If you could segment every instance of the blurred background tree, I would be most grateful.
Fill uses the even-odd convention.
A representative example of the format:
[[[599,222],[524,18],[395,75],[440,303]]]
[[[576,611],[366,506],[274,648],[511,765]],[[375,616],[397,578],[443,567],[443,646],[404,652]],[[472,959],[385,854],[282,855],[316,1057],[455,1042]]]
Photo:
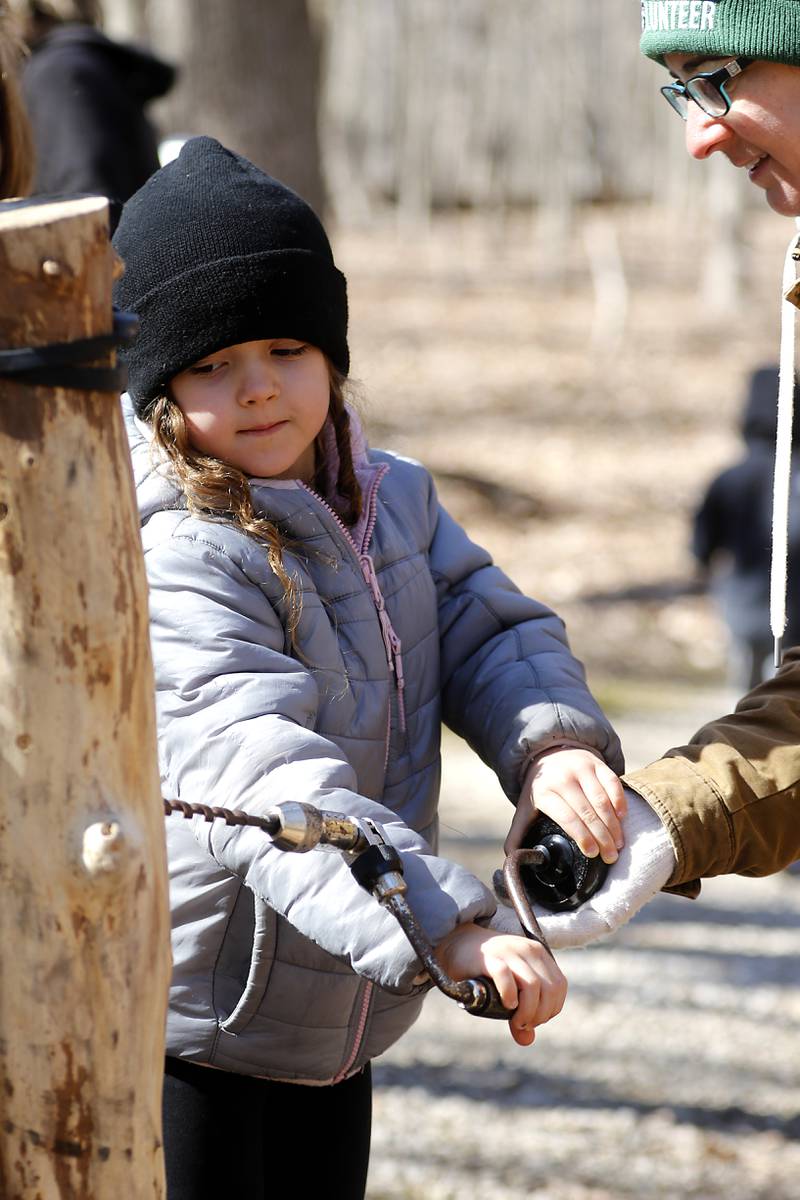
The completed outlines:
[[[415,216],[448,206],[495,206],[663,199],[682,204],[701,187],[684,154],[679,122],[667,123],[656,86],[658,69],[638,54],[636,12],[628,0],[605,0],[596,6],[556,0],[276,0],[174,0],[167,6],[144,0],[102,0],[107,30],[145,42],[181,67],[181,83],[159,109],[163,133],[211,133],[252,157],[279,162],[312,182],[320,156],[339,219],[353,218],[353,194],[359,194],[358,217],[395,204]]]
[[[523,207],[534,213],[534,243],[541,273],[559,277],[568,258],[577,205],[658,201],[679,217],[698,205],[705,209],[713,231],[705,269],[704,294],[710,307],[728,312],[742,273],[738,251],[741,210],[747,202],[746,184],[717,183],[717,170],[695,170],[685,154],[679,121],[669,121],[657,87],[659,69],[638,55],[636,13],[629,0],[610,0],[588,5],[572,0],[262,0],[173,0],[166,6],[143,0],[103,0],[106,26],[110,33],[143,41],[180,67],[179,83],[155,110],[163,135],[212,134],[283,179],[342,227],[363,226],[392,214],[412,225],[442,210],[477,209],[498,219]],[[620,271],[613,228],[595,220],[593,274],[605,297],[620,296],[619,280],[609,281],[607,270]]]
[[[325,208],[318,133],[319,77],[319,41],[304,0],[171,0],[167,5],[140,0],[104,0],[105,26],[111,32],[149,44],[179,68],[178,83],[155,111],[163,135],[209,134],[266,169],[301,193],[319,212]]]
[[[639,55],[638,5],[629,0],[324,0],[102,0],[108,33],[143,42],[180,69],[179,84],[152,112],[163,136],[212,133],[300,191],[325,215],[350,284],[354,371],[378,401],[368,415],[373,440],[419,457],[434,469],[446,502],[522,584],[565,614],[577,651],[601,678],[722,678],[725,638],[705,597],[696,595],[687,545],[691,514],[710,477],[736,453],[738,411],[746,377],[776,354],[777,286],[788,225],[766,210],[760,193],[720,155],[701,165],[686,156],[682,124],[658,95],[665,71]]]

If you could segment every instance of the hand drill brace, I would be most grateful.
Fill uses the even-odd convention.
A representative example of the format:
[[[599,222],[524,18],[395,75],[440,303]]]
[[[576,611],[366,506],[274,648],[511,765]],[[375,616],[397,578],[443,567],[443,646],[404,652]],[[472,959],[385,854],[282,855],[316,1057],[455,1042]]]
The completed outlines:
[[[263,818],[240,811],[164,799],[165,814],[178,813],[189,819],[200,815],[205,821],[223,820],[229,825],[248,825],[263,829],[277,850],[303,853],[323,844],[341,850],[356,881],[394,915],[419,958],[429,978],[444,993],[473,1015],[506,1020],[513,1014],[502,1003],[493,981],[483,976],[458,982],[447,975],[436,960],[434,949],[407,900],[402,858],[379,824],[368,818],[355,818],[319,810],[310,804],[291,802],[269,809]],[[512,902],[526,936],[541,943],[551,954],[532,909],[529,892],[548,907],[556,907],[552,900],[566,901],[570,907],[587,898],[585,864],[594,860],[585,860],[575,844],[551,821],[531,844],[507,856],[502,873],[496,872],[495,888]],[[539,818],[532,830],[536,830],[548,818]],[[530,886],[535,881],[539,890]]]

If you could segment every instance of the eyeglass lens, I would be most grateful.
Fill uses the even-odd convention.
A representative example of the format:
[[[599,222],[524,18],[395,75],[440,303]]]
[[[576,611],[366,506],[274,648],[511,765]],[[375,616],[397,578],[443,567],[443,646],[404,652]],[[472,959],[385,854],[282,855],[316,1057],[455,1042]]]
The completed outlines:
[[[682,119],[686,120],[688,109],[688,98],[683,90],[678,90],[673,86],[669,85],[661,88],[661,93],[673,109]]]
[[[724,85],[716,85],[709,77],[697,76],[688,80],[685,84],[675,83],[664,86],[660,90],[664,97],[683,120],[687,120],[689,100],[693,101],[708,115],[715,118],[725,116],[731,106],[724,90]]]
[[[707,78],[698,77],[688,81],[686,85],[686,92],[707,114],[713,117],[725,116],[729,107],[727,100],[717,87]]]

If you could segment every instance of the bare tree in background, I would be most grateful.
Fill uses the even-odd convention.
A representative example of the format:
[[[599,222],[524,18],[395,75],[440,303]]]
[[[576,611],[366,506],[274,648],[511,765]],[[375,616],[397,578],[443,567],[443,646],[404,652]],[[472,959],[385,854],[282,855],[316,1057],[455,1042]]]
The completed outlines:
[[[142,0],[103,0],[109,30],[148,42],[158,53],[176,64],[180,72],[176,87],[156,110],[164,134],[212,135],[295,189],[319,212],[323,211],[325,198],[321,172],[317,122],[319,94],[319,48],[306,0],[211,0],[174,0],[157,4]]]
[[[576,238],[587,202],[596,210],[582,241],[588,255],[597,305],[595,336],[613,342],[625,324],[627,284],[615,206],[651,202],[664,206],[679,224],[701,211],[708,222],[707,263],[698,264],[709,317],[729,311],[744,264],[740,225],[743,210],[761,201],[725,163],[698,165],[685,154],[682,123],[669,113],[657,89],[666,73],[638,53],[638,13],[630,0],[586,4],[576,0],[266,0],[174,0],[103,0],[110,31],[143,40],[182,67],[183,80],[159,108],[164,132],[214,134],[296,188],[319,209],[323,196],[320,155],[328,183],[332,216],[345,228],[397,214],[407,223],[425,223],[436,210],[474,209],[488,215],[497,234],[514,209],[529,209],[533,215],[530,255],[538,275],[557,285],[574,266]]]

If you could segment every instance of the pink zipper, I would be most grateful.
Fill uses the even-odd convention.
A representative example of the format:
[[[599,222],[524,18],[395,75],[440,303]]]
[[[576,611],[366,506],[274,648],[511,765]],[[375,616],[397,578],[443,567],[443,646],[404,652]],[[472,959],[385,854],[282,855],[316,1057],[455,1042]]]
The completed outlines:
[[[374,986],[371,981],[366,981],[361,1009],[350,1055],[338,1074],[332,1080],[333,1085],[344,1079],[357,1057],[363,1039],[372,992]]]
[[[358,559],[362,575],[370,590],[378,617],[390,672],[394,675],[397,694],[400,732],[406,733],[406,717],[404,697],[405,682],[402,658],[402,643],[392,625],[379,584],[373,561],[366,549],[370,542],[377,518],[377,492],[379,484],[389,468],[385,463],[378,470],[372,483],[367,500],[368,515],[360,550],[349,530],[331,505],[304,483],[300,485],[317,500],[335,520],[347,543]],[[388,762],[391,721],[387,730],[385,767]]]
[[[382,464],[376,471],[367,498],[367,519],[361,547],[358,547],[348,528],[329,503],[302,480],[297,481],[300,487],[307,491],[332,516],[342,532],[348,544],[358,557],[365,552],[371,538],[377,518],[377,490],[381,481],[389,469],[388,464]]]
[[[395,678],[398,700],[398,710],[402,732],[406,730],[405,708],[403,694],[405,683],[403,670],[401,642],[391,623],[380,587],[372,558],[367,552],[377,518],[377,489],[389,467],[385,463],[377,471],[371,485],[367,499],[367,519],[360,549],[351,535],[349,530],[331,505],[300,480],[301,486],[313,496],[333,518],[341,531],[348,546],[355,554],[375,605],[387,654],[387,663]],[[333,1080],[333,1084],[340,1082],[346,1077],[357,1057],[363,1040],[373,988],[373,984],[367,980],[352,1048],[347,1060]],[[384,773],[388,765],[391,735],[391,711],[388,712],[385,746]]]
[[[395,675],[398,700],[398,707],[401,731],[406,732],[405,708],[403,693],[405,684],[402,660],[402,647],[401,642],[393,627],[385,606],[385,602],[378,582],[373,560],[369,554],[364,553],[359,556],[364,579],[370,588],[378,616],[387,656],[387,662],[390,672]]]

